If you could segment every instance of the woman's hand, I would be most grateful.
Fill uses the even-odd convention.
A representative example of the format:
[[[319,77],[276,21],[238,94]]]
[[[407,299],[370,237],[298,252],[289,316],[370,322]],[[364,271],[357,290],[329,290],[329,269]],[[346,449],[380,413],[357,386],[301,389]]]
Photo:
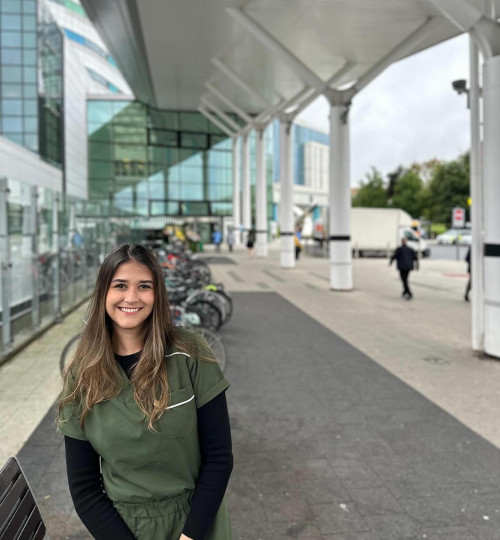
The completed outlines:
[[[179,539],[180,540],[194,540],[190,538],[183,534],[182,533]]]

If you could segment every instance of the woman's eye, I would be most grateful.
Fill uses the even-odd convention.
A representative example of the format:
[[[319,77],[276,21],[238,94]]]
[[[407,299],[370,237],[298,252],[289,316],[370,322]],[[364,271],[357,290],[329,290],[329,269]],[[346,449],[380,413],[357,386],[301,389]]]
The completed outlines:
[[[151,289],[151,286],[149,285],[144,284],[139,288],[146,289]]]
[[[125,287],[125,285],[121,283],[119,283],[115,285],[115,288],[119,288],[120,289]]]

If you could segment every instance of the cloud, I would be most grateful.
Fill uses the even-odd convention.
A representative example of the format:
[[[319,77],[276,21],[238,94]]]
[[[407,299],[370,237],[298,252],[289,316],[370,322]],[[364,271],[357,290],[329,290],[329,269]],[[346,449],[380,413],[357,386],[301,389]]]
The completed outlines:
[[[350,115],[351,137],[351,185],[357,185],[373,165],[384,174],[397,168],[400,164],[404,166],[434,158],[449,160],[468,150],[470,145],[469,116],[464,95],[459,96],[451,89],[452,80],[469,78],[468,36],[462,35],[392,65],[359,94],[354,99]],[[322,130],[328,130],[328,104],[324,98],[320,98],[300,115],[303,120]]]

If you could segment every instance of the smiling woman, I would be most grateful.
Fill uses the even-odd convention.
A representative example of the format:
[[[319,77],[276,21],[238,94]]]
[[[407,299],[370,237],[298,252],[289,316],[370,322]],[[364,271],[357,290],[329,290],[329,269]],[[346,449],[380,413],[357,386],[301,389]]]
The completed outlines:
[[[69,485],[76,511],[94,538],[105,540],[116,538],[123,540],[231,540],[230,523],[224,495],[232,468],[231,438],[225,393],[229,385],[206,342],[196,333],[173,327],[161,268],[153,253],[140,245],[123,245],[108,255],[101,266],[87,317],[87,323],[74,356],[64,371],[64,386],[58,408],[58,431],[64,434]]]
[[[152,272],[147,266],[134,262],[123,263],[119,266],[112,280],[106,296],[106,312],[112,322],[113,330],[113,349],[117,354],[124,355],[135,353],[142,349],[142,326],[152,312],[155,298],[154,279]]]

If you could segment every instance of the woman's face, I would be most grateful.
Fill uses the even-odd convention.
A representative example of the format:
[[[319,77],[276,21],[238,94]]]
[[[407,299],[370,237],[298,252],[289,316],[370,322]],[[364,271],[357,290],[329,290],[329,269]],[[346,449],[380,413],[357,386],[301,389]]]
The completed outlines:
[[[140,331],[144,322],[151,313],[153,308],[155,296],[153,274],[149,268],[136,262],[132,261],[120,265],[115,272],[106,296],[106,312],[111,319],[115,330]]]

